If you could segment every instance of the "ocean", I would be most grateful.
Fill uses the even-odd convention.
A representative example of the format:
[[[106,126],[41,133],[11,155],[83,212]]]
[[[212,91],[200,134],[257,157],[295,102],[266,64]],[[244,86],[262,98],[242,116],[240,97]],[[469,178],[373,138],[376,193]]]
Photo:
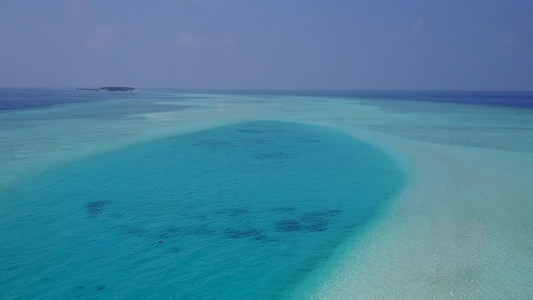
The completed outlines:
[[[0,299],[256,299],[315,298],[335,275],[336,270],[355,254],[364,253],[367,243],[405,202],[402,197],[417,178],[410,159],[382,140],[442,147],[461,147],[530,156],[533,151],[533,92],[362,92],[202,91],[150,90],[135,92],[80,91],[69,89],[0,89],[0,273]],[[524,217],[532,215],[528,195],[519,197]],[[351,270],[359,273],[364,255]],[[530,223],[516,230],[518,239]],[[530,270],[527,266],[512,274],[517,276]],[[533,240],[529,234],[525,248]]]

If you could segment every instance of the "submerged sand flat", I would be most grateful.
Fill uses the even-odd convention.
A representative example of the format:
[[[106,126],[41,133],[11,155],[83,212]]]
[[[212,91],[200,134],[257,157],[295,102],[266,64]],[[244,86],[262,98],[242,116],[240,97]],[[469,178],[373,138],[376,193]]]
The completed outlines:
[[[398,197],[382,221],[374,225],[361,241],[346,244],[318,276],[312,276],[294,291],[294,298],[339,299],[525,299],[533,298],[533,184],[533,133],[530,129],[533,112],[514,109],[439,104],[448,113],[410,112],[387,109],[386,104],[378,106],[369,105],[370,101],[290,96],[198,95],[182,95],[176,104],[192,108],[130,114],[118,119],[78,118],[46,118],[51,114],[67,116],[72,112],[90,108],[95,111],[125,105],[123,101],[76,105],[42,110],[0,114],[1,129],[0,134],[0,190],[22,178],[61,163],[145,141],[246,121],[261,120],[280,120],[314,124],[334,128],[377,146],[397,159],[406,170],[409,181],[407,187]],[[156,105],[170,105],[166,101]]]
[[[414,299],[529,299],[533,293],[531,281],[533,251],[531,212],[533,188],[530,183],[533,160],[530,154],[467,148],[411,142],[393,145],[412,159],[411,183],[397,201],[388,218],[376,228],[354,252],[345,254],[342,266],[335,269],[333,277],[312,296],[317,299]]]

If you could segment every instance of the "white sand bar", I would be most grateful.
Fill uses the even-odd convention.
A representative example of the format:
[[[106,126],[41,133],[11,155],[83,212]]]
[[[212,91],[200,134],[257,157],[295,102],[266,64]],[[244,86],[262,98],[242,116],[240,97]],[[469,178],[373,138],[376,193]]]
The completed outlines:
[[[312,296],[318,299],[529,299],[533,294],[531,282],[533,273],[532,204],[533,187],[532,183],[533,157],[529,154],[409,142],[405,143],[391,143],[390,145],[407,156],[412,165],[410,183],[385,220],[351,253],[346,254],[340,267],[335,269],[333,277]]]

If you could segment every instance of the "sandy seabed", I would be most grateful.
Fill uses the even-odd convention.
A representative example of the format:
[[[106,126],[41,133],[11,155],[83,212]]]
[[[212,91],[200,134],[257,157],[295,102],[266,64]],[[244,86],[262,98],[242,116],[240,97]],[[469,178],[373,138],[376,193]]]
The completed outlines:
[[[386,218],[372,230],[354,252],[345,254],[339,267],[335,268],[332,277],[316,291],[312,298],[324,299],[529,299],[533,294],[531,283],[533,250],[531,212],[533,189],[531,185],[533,165],[533,159],[530,154],[429,144],[425,143],[400,141],[387,144],[405,155],[411,163],[409,184],[396,202]]]
[[[408,183],[381,220],[351,246],[349,240],[327,267],[325,276],[311,277],[293,292],[293,298],[312,299],[533,299],[533,195],[533,152],[502,148],[497,137],[484,141],[484,147],[474,147],[458,140],[453,143],[434,142],[435,135],[447,135],[447,141],[456,134],[457,120],[435,115],[443,129],[436,133],[432,130],[423,131],[417,138],[408,138],[409,123],[424,129],[424,124],[418,113],[400,113],[350,100],[305,97],[205,95],[200,105],[197,100],[180,100],[178,104],[201,106],[195,109],[136,115],[122,120],[58,120],[38,119],[31,122],[31,126],[10,127],[9,119],[35,112],[8,113],[0,117],[4,129],[0,133],[2,154],[0,158],[0,188],[8,186],[19,179],[63,162],[171,135],[182,134],[234,123],[257,120],[284,120],[319,125],[337,129],[376,146],[396,158],[406,171]],[[505,132],[505,141],[527,146],[533,144],[533,132],[517,131],[517,135]],[[481,133],[476,129],[466,133],[478,140]],[[484,113],[493,113],[494,122],[498,122],[498,108]],[[506,113],[506,126],[513,122],[512,113]],[[451,112],[461,105],[451,105]]]

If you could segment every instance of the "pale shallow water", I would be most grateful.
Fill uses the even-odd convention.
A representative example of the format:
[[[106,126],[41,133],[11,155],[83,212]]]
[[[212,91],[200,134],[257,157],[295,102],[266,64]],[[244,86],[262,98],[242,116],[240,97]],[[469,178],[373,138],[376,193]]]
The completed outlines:
[[[77,97],[72,91],[59,90],[53,107],[0,113],[0,180],[3,236],[9,237],[2,241],[2,298],[95,298],[180,296],[206,299],[214,295],[233,297],[232,289],[239,291],[239,298],[412,299],[488,299],[527,299],[533,293],[527,282],[531,281],[532,218],[532,157],[531,110],[522,105],[482,105],[482,94],[468,104],[446,103],[446,97],[421,93],[385,95],[322,94],[300,93],[287,96],[279,93],[188,94],[174,90],[118,94],[98,94],[99,99],[89,99],[84,91],[81,103],[65,105],[63,97]],[[509,97],[522,103],[530,99],[522,94]],[[118,183],[126,176],[133,183],[133,187]],[[172,210],[178,200],[171,195],[179,195],[180,209]],[[505,95],[496,95],[491,100],[505,101]],[[170,178],[179,185],[161,184]],[[470,95],[454,95],[453,102]],[[407,188],[402,189],[402,177],[407,179]],[[360,226],[366,210],[366,226]]]

